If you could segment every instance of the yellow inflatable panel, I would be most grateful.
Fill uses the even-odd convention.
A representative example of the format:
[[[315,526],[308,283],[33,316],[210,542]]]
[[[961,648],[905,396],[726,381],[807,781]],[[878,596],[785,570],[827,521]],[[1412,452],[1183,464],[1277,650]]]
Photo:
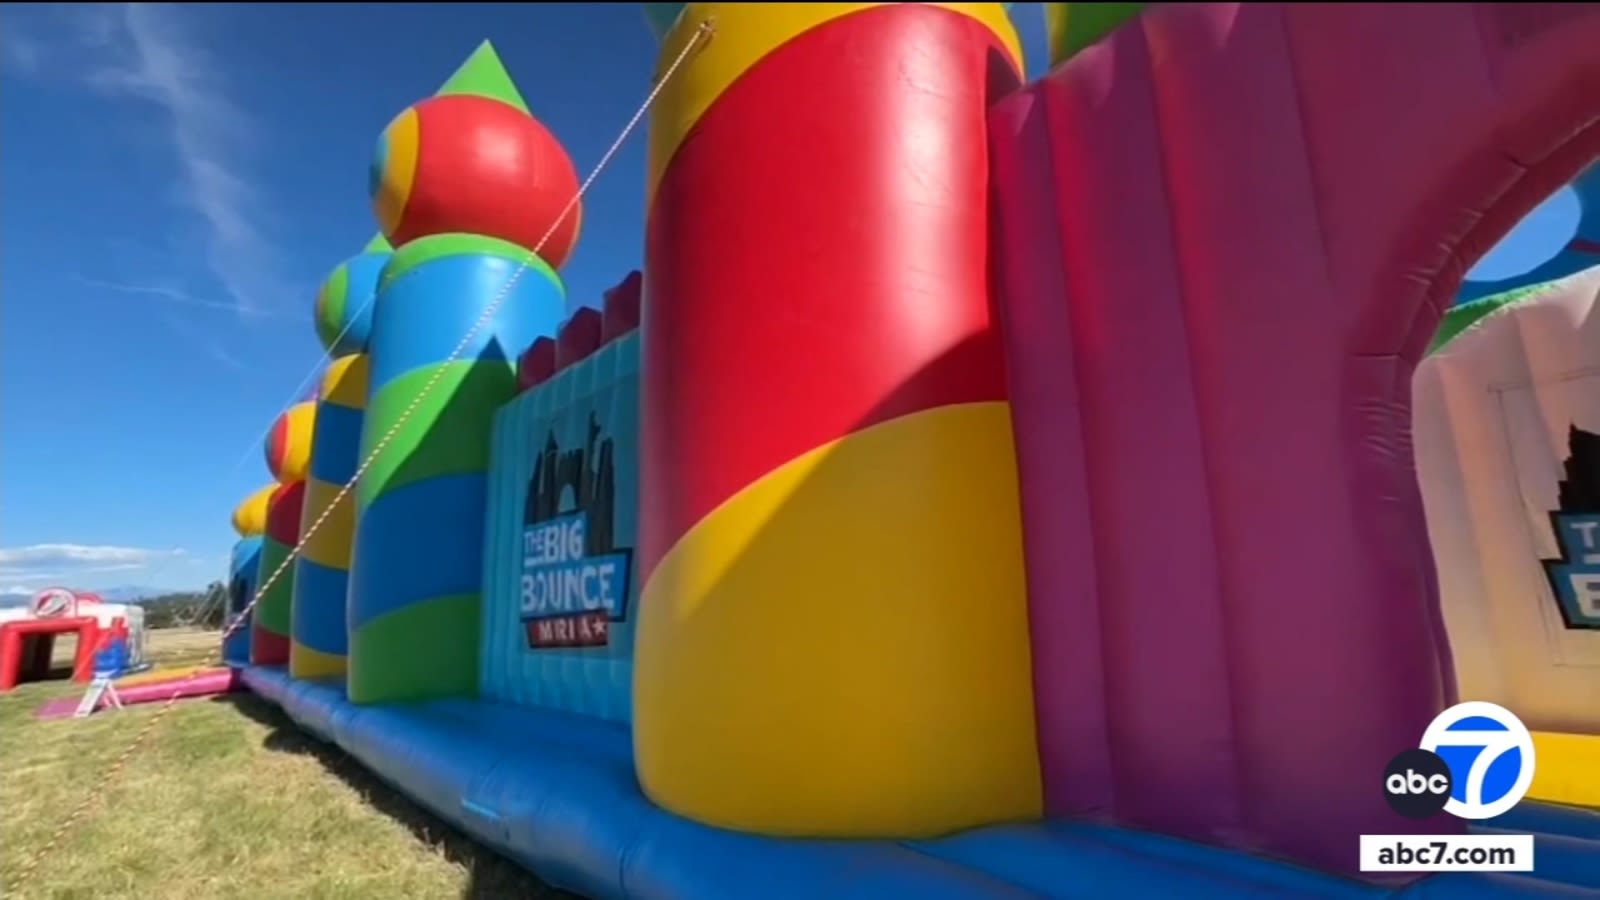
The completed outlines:
[[[232,525],[237,534],[242,538],[261,536],[265,533],[268,503],[272,494],[277,488],[276,483],[258,489],[237,506],[232,515]]]
[[[306,479],[308,470],[314,431],[316,403],[308,401],[295,404],[281,414],[269,432],[265,449],[268,468],[273,477],[283,485]]]
[[[126,688],[144,684],[187,678],[193,675],[215,669],[216,665],[196,665],[184,667],[155,669],[149,671],[117,678],[114,684],[119,688]]]
[[[711,39],[689,55],[657,99],[651,120],[647,170],[647,208],[668,161],[701,116],[726,89],[767,54],[809,29],[883,3],[727,3],[688,3],[676,24],[663,41],[658,60],[658,79],[679,55],[704,21],[713,20],[715,31]],[[1002,3],[932,3],[975,19],[995,33],[1007,49],[1018,72],[1024,71],[1021,44]]]
[[[292,641],[288,667],[291,678],[312,680],[342,677],[346,674],[346,657],[323,653]]]
[[[301,555],[304,559],[332,569],[345,570],[349,568],[355,521],[355,490],[351,490],[326,514],[327,518],[315,532],[306,534],[316,517],[322,516],[342,487],[313,479],[307,479],[301,525]]]
[[[322,402],[353,409],[364,409],[368,390],[369,368],[367,355],[358,353],[339,357],[331,361],[324,373],[318,395]]]
[[[1008,404],[993,402],[940,407],[873,426],[794,459],[735,495],[688,532],[659,564],[643,590],[636,636],[634,739],[639,778],[651,799],[680,815],[725,828],[780,835],[846,837],[927,836],[997,821],[1037,818],[1041,805],[1015,463]]]
[[[1600,735],[1588,735],[1534,732],[1535,775],[1527,797],[1533,799],[1600,809]]]

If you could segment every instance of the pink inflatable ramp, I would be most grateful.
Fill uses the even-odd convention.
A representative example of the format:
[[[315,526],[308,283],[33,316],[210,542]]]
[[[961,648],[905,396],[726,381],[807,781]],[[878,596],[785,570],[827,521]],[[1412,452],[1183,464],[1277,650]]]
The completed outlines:
[[[230,692],[238,687],[237,671],[231,668],[220,667],[160,680],[149,680],[124,688],[118,688],[117,693],[124,705],[164,702],[173,698],[186,698],[217,695]],[[78,705],[80,699],[77,695],[50,700],[36,710],[35,717],[41,719],[66,718],[72,716]],[[105,708],[103,698],[97,710]]]

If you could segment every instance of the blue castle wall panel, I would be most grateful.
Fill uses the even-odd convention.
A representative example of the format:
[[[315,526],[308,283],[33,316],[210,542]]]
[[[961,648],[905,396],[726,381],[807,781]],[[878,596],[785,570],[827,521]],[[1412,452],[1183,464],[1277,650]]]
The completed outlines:
[[[498,412],[493,427],[484,567],[483,635],[480,686],[485,697],[520,705],[554,709],[618,721],[630,721],[633,642],[640,584],[634,566],[638,503],[639,341],[637,331],[601,348],[593,355],[514,399]]]

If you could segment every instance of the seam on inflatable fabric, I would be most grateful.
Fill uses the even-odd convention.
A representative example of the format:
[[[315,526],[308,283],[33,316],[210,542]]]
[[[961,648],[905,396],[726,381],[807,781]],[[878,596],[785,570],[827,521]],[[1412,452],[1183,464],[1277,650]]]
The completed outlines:
[[[627,897],[629,894],[626,877],[626,872],[630,854],[643,832],[643,826],[636,826],[628,841],[623,844],[619,851],[616,866],[615,880],[621,897]]]
[[[1503,394],[1512,391],[1530,389],[1541,384],[1556,384],[1569,382],[1600,375],[1600,365],[1592,365],[1563,370],[1544,378],[1530,378],[1518,381],[1496,381],[1485,386],[1485,392]]]
[[[1144,43],[1146,76],[1155,124],[1157,153],[1160,165],[1159,182],[1166,202],[1167,228],[1177,281],[1177,294],[1183,323],[1186,365],[1200,443],[1199,454],[1202,469],[1214,566],[1218,617],[1229,724],[1229,754],[1234,786],[1234,809],[1237,816],[1236,827],[1248,828],[1253,821],[1251,805],[1244,787],[1247,783],[1242,760],[1235,657],[1226,602],[1226,574],[1217,534],[1215,474],[1200,387],[1195,378],[1197,371],[1190,305],[1191,300],[1173,185],[1172,163],[1168,140],[1168,118],[1150,48],[1149,19],[1140,16],[1140,39]]]
[[[503,824],[503,816],[498,812],[483,805],[463,797],[459,801],[460,805],[463,810],[497,824]]]
[[[530,249],[517,247],[528,254],[528,259],[523,260],[493,253],[476,253],[465,251],[450,253],[428,259],[428,263],[467,257],[488,257],[516,265],[520,262],[522,268],[536,272],[542,271],[540,264],[549,265]],[[424,264],[413,264],[402,273],[387,281],[381,281],[368,302],[373,303],[379,294],[428,270],[428,266]],[[564,301],[566,298],[564,284],[557,284]],[[521,275],[517,279],[520,284]]]
[[[824,439],[769,466],[752,477],[743,485],[709,508],[684,530],[675,543],[659,557],[649,577],[641,579],[641,588],[649,582],[667,559],[673,556],[680,542],[696,531],[717,513],[743,496],[754,486],[776,472],[795,464],[797,460],[819,453],[832,452],[846,440],[870,433],[913,417],[948,410],[997,405],[1004,407],[1009,416],[1012,408],[1008,395],[985,399],[968,399],[943,403],[906,411],[886,418],[869,421],[835,437]],[[538,386],[536,390],[552,382],[546,382]]]
[[[1061,303],[1066,306],[1065,315],[1069,330],[1068,341],[1072,346],[1072,377],[1077,395],[1075,416],[1078,440],[1082,456],[1081,468],[1087,493],[1084,502],[1089,503],[1095,492],[1095,480],[1089,461],[1086,436],[1089,431],[1089,423],[1085,421],[1083,398],[1082,359],[1077,347],[1078,331],[1070,302],[1070,284],[1066,261],[1065,226],[1062,220],[1060,198],[1058,193],[1050,199],[1050,210],[1062,290]],[[1097,642],[1101,651],[1100,708],[1102,716],[1108,716],[1113,706],[1107,660],[1106,614],[1097,601],[1096,610]],[[1053,161],[1057,158],[1052,125],[1055,118],[1048,88],[1041,81],[1039,90],[1046,158]],[[1119,789],[1114,760],[1116,756],[1111,727],[1102,728],[1105,758],[1111,764],[1106,781],[1110,809],[1116,809]],[[1104,586],[1104,573],[1099,561],[1103,539],[1092,525],[1092,506],[1084,512],[1091,520],[1089,532],[1094,589],[1098,599]],[[1041,758],[1041,808],[1046,807],[1044,800],[1048,795],[1045,785],[1044,766]],[[1142,36],[1145,21],[1142,14],[1137,20]],[[1060,182],[1052,161],[1052,177]],[[1033,639],[1030,633],[1030,655],[1033,651]],[[1036,695],[1035,707],[1037,719],[1038,700]],[[1036,744],[1039,738],[1036,721]]]
[[[1303,157],[1306,164],[1324,279],[1329,285],[1333,285],[1335,268],[1331,256],[1323,200],[1325,193],[1322,188],[1312,151],[1314,144],[1310,136],[1304,81],[1296,57],[1294,34],[1288,23],[1289,10],[1280,7],[1277,18],[1288,64],[1288,73],[1295,106],[1295,113]]]
[[[963,862],[942,856],[926,846],[927,841],[905,840],[894,841],[896,846],[921,858],[934,861],[939,864],[963,869],[991,881],[1032,897],[1045,898],[1024,883],[973,863]],[[850,868],[854,867],[865,861],[859,858]]]

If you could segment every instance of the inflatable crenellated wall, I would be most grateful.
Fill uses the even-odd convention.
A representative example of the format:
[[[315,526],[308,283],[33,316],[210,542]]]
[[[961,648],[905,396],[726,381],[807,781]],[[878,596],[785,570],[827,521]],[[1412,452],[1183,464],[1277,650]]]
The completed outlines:
[[[494,425],[488,511],[488,548],[483,576],[486,589],[480,685],[485,698],[626,722],[631,720],[634,646],[640,599],[633,558],[638,536],[639,482],[640,340],[638,331],[639,281],[636,274],[606,296],[603,311],[583,308],[563,326],[557,338],[535,343],[523,360],[526,391],[498,412]],[[537,357],[547,355],[551,365],[540,372]]]
[[[258,598],[246,683],[453,825],[568,890],[605,898],[1420,897],[1532,897],[1600,890],[1600,692],[1588,535],[1597,431],[1576,374],[1592,369],[1593,273],[1451,308],[1466,269],[1548,193],[1575,178],[1592,220],[1590,164],[1600,152],[1600,13],[1582,4],[1045,4],[1052,70],[1029,85],[1008,3],[645,4],[661,46],[648,134],[644,267],[568,316],[560,274],[583,229],[576,168],[484,43],[435,95],[403,111],[381,135],[369,184],[383,238],[331,275],[317,302],[317,330],[332,359],[316,401],[289,410],[276,430],[256,586],[302,541],[292,579]],[[1487,822],[1400,816],[1380,789],[1385,766],[1456,699],[1494,700],[1522,714],[1536,734],[1532,798]],[[1358,835],[1453,835],[1534,833],[1534,872],[1358,879]],[[1514,413],[1522,443],[1499,449],[1492,423]],[[344,511],[331,498],[360,471]]]

